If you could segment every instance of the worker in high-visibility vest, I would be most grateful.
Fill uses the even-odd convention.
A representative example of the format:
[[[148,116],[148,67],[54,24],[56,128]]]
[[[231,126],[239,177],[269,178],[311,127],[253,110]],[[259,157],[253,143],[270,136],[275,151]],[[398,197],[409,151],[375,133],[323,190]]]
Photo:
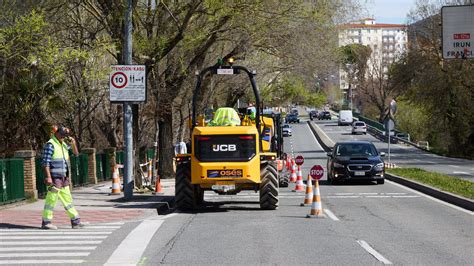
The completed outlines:
[[[67,127],[59,126],[50,139],[44,146],[42,164],[45,175],[45,180],[48,190],[42,215],[42,229],[57,230],[56,226],[52,224],[53,215],[53,211],[58,200],[60,201],[71,220],[72,229],[82,228],[84,226],[81,222],[79,214],[72,203],[72,198],[69,186],[69,180],[70,176],[69,169],[70,164],[69,157],[69,150],[70,148],[75,156],[79,155],[76,142],[70,135],[71,133]],[[70,144],[69,146],[66,141]]]
[[[232,108],[228,107],[221,107],[216,110],[213,120],[207,125],[212,126],[235,126],[240,125],[241,121],[239,117],[237,112]]]

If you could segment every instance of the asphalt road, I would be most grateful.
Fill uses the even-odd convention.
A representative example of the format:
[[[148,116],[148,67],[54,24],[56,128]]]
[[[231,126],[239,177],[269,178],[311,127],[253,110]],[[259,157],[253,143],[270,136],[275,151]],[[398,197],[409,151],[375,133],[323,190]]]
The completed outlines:
[[[412,146],[401,144],[390,144],[390,161],[402,167],[411,167],[420,168],[428,171],[441,173],[459,177],[474,182],[474,162],[471,160],[445,157],[430,153],[416,148]],[[373,142],[379,151],[384,152],[388,154],[388,144],[380,140],[369,134],[365,135],[351,135],[351,126],[337,126],[337,117],[333,117],[333,120],[315,120],[312,122],[316,124],[335,142],[349,140],[363,140]],[[388,162],[388,156],[383,159]]]
[[[474,240],[472,233],[474,228],[473,213],[437,201],[394,183],[388,181],[383,185],[365,182],[334,186],[327,184],[325,176],[321,183],[322,204],[328,217],[321,219],[304,217],[310,212],[310,206],[299,207],[304,198],[303,192],[293,192],[288,188],[280,188],[280,207],[274,211],[263,211],[259,209],[258,194],[253,192],[244,192],[235,196],[220,196],[212,192],[205,192],[205,206],[196,213],[173,213],[162,224],[145,251],[141,261],[144,265],[169,264],[191,265],[210,264],[218,265],[227,264],[237,265],[260,264],[294,265],[301,264],[349,265],[398,264],[455,265],[472,265],[474,258],[472,251]],[[315,140],[306,123],[302,123],[293,126],[293,137],[286,138],[285,151],[306,157],[302,175],[307,176],[308,169],[315,164],[326,165],[326,156]]]

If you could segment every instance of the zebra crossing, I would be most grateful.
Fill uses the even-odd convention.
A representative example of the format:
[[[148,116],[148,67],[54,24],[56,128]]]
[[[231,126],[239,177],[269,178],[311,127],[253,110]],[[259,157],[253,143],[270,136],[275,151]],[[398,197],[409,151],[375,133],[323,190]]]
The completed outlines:
[[[96,225],[91,225],[79,230],[75,230],[68,228],[60,228],[56,230],[26,229],[10,229],[0,228],[0,265],[33,264],[82,264],[87,262],[87,257],[106,239],[116,230],[120,228],[125,223],[121,222],[115,222]]]

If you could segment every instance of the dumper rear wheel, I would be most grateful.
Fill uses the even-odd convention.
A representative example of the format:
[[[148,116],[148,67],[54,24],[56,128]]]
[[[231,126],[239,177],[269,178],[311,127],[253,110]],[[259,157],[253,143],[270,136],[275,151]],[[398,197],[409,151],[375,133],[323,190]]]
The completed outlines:
[[[175,186],[175,203],[177,208],[181,210],[194,210],[197,206],[197,199],[196,195],[195,190],[191,182],[191,166],[189,162],[184,162],[177,165],[176,173]]]
[[[279,173],[279,186],[282,187],[288,187],[289,185],[289,175],[287,173],[283,174],[284,173]]]
[[[278,197],[279,188],[278,187],[279,183],[278,176],[278,172],[274,165],[270,164],[263,164],[261,169],[261,173],[260,196],[260,205],[261,209],[269,210],[273,210],[277,208],[279,200]]]

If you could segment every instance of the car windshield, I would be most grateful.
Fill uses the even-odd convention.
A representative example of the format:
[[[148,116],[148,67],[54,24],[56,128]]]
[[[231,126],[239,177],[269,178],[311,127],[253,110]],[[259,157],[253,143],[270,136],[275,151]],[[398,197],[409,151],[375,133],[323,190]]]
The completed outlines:
[[[347,144],[341,144],[336,147],[336,156],[376,156],[377,152],[374,146],[369,144],[359,143],[349,143]]]
[[[283,128],[290,128],[290,126],[288,125],[283,125]]]
[[[355,126],[365,126],[365,123],[363,122],[357,122],[356,121]]]

